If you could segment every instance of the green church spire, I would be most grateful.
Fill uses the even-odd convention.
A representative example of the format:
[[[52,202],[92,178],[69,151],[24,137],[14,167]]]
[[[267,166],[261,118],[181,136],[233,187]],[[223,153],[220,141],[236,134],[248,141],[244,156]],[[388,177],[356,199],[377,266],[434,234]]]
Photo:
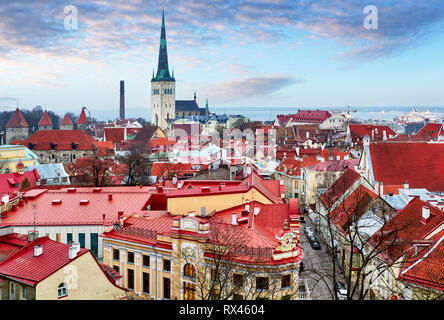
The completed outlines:
[[[155,79],[154,77],[153,81],[174,81],[172,77],[170,76],[168,64],[167,46],[166,37],[165,25],[164,8],[162,8],[162,19],[161,32],[159,52],[158,65],[157,73]]]

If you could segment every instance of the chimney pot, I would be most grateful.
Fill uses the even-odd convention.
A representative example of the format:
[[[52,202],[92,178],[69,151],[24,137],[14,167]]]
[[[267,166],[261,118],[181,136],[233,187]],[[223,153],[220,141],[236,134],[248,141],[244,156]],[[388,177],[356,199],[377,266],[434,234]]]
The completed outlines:
[[[422,217],[424,221],[427,221],[430,217],[430,208],[425,206],[423,206],[422,209]]]
[[[39,256],[43,253],[43,249],[42,245],[35,245],[34,248],[34,255],[35,257]]]

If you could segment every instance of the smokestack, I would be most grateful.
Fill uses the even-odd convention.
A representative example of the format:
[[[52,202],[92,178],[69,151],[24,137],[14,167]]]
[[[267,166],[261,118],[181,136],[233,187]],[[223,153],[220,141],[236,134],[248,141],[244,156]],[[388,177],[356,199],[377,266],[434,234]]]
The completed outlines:
[[[124,80],[120,81],[120,119],[125,119],[125,97]]]

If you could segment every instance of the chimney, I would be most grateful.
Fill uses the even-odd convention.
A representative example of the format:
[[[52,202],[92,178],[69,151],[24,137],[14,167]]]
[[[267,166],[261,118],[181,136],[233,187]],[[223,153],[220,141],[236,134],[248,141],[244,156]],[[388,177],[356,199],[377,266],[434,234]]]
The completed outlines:
[[[76,242],[73,242],[69,248],[69,259],[71,260],[77,257],[77,253],[80,251],[80,243]]]
[[[232,225],[237,225],[237,214],[236,213],[232,213]]]
[[[108,194],[108,199],[109,201],[113,200],[113,195],[112,194]]]
[[[124,81],[120,81],[120,119],[125,119],[125,96]]]
[[[35,245],[34,248],[34,257],[38,257],[39,256],[43,253],[43,249],[42,245]]]
[[[38,238],[38,231],[36,230],[31,230],[29,231],[28,232],[28,241],[31,242]]]
[[[427,222],[427,221],[430,217],[430,208],[425,206],[423,206],[422,209],[422,216],[423,222]]]

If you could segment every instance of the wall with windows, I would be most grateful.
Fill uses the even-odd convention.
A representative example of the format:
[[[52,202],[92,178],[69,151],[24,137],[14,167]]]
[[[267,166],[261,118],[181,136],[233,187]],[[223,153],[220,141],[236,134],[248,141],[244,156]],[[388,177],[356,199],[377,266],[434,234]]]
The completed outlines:
[[[198,292],[201,288],[199,284],[203,279],[196,277],[202,276],[202,265],[203,261],[201,244],[187,239],[173,239],[165,237],[161,241],[171,244],[172,249],[161,249],[139,243],[125,241],[108,238],[104,238],[104,256],[103,263],[112,267],[122,275],[120,284],[129,290],[129,295],[139,299],[155,299],[162,300],[166,299],[193,300],[200,298]],[[246,271],[240,264],[238,269],[233,269],[233,281],[235,281],[235,274],[242,275],[248,274],[238,292],[230,298],[240,300],[253,298],[270,299],[289,299],[294,300],[298,298],[299,283],[298,264],[290,264],[279,266],[265,267],[257,266],[253,276],[251,270]],[[213,273],[208,271],[207,276],[209,282]],[[213,293],[217,294],[218,287]]]
[[[112,283],[106,276],[91,254],[87,252],[53,274],[41,282],[36,285],[36,300],[114,300],[123,298],[126,292]]]
[[[251,201],[257,201],[266,204],[270,204],[272,202],[253,187],[248,192],[210,195],[198,195],[190,197],[172,197],[167,199],[167,207],[169,212],[174,215],[187,215],[189,211],[195,211],[196,215],[200,215],[201,209],[202,207],[206,207],[206,212],[212,212],[213,210],[220,211],[237,205],[244,202],[245,198]],[[185,212],[183,208],[188,208]]]
[[[103,256],[103,239],[98,236],[105,231],[105,227],[100,225],[82,226],[36,226],[36,230],[38,231],[39,237],[47,236],[52,240],[67,244],[72,241],[80,242],[81,247],[91,250],[95,257],[101,260]],[[13,233],[28,234],[29,231],[34,230],[34,226],[13,226]]]

